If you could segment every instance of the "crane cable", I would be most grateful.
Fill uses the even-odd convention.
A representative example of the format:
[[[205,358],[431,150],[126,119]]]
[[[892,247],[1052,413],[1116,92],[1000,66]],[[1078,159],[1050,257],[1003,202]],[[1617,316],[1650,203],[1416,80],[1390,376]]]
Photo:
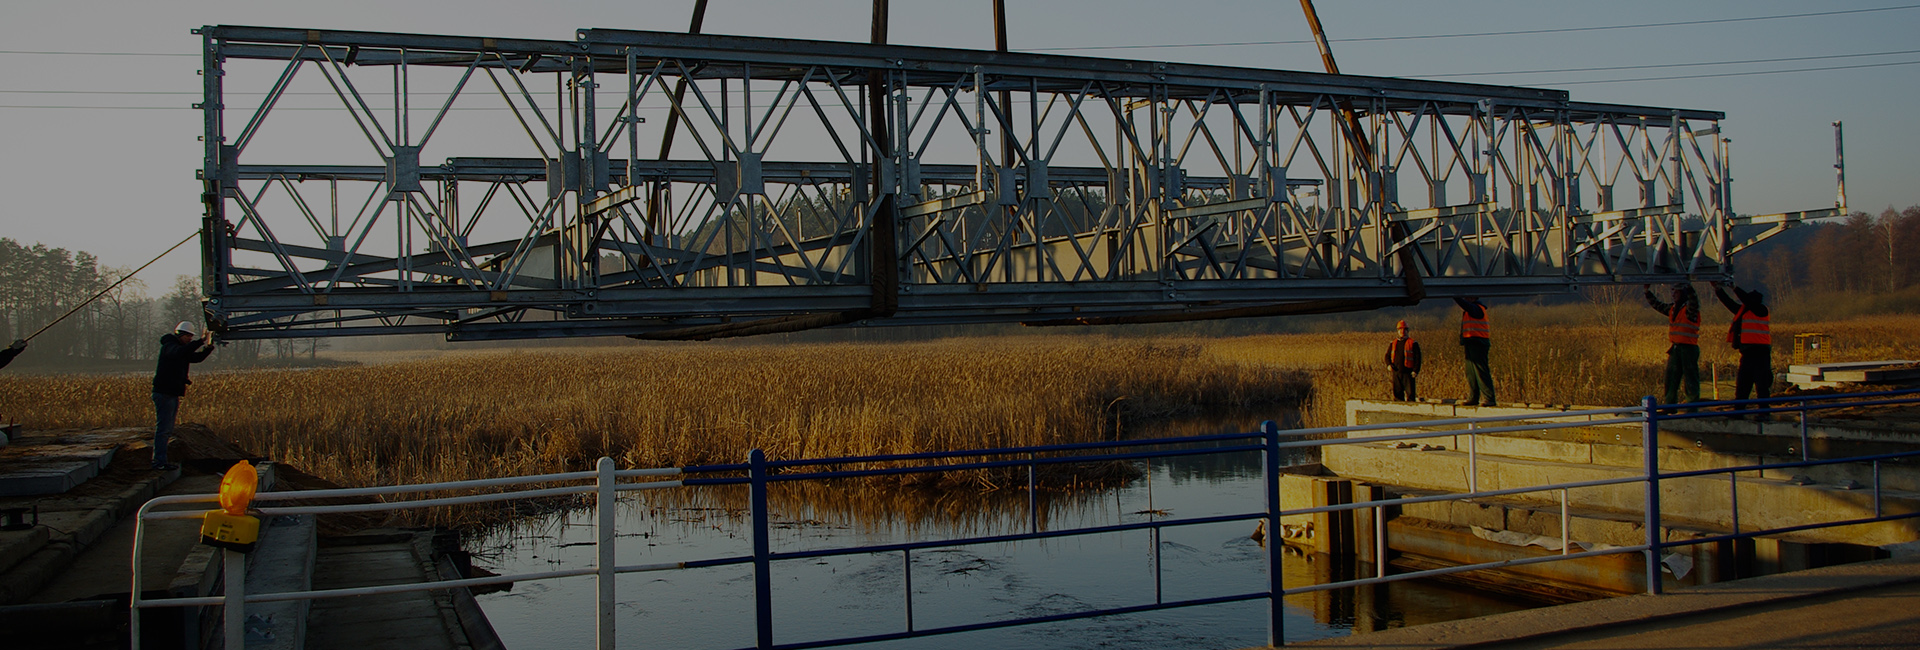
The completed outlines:
[[[196,230],[186,238],[177,243],[159,255],[74,307],[70,311],[42,327],[22,340],[29,341],[76,313],[84,307],[110,292],[145,269],[199,235],[202,230]]]

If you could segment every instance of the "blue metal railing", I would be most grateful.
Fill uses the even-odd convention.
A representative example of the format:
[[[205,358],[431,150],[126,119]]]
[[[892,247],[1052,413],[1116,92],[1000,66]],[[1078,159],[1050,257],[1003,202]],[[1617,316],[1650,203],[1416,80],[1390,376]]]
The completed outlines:
[[[772,621],[771,564],[780,561],[899,552],[909,568],[913,552],[924,549],[1049,539],[1124,532],[1276,518],[1279,511],[1279,428],[1268,421],[1261,432],[944,452],[769,461],[761,450],[752,450],[749,463],[681,468],[689,475],[747,471],[745,476],[682,479],[683,486],[749,484],[753,556],[686,562],[688,568],[753,563],[755,571],[756,648],[792,650],[897,640],[1123,614],[1268,599],[1276,630],[1283,606],[1266,591],[1170,601],[1156,597],[1155,603],[932,628],[916,628],[913,618],[913,588],[905,583],[905,631],[793,643],[774,643]],[[771,516],[766,491],[772,483],[1026,467],[1029,532],[774,553],[770,547]],[[1267,456],[1267,509],[1254,512],[1040,531],[1035,472],[1039,466],[1106,462],[1262,451]],[[806,469],[827,466],[1005,457],[1014,458],[900,467],[773,473],[782,469]],[[1270,566],[1278,566],[1280,544],[1269,545]],[[1259,444],[1221,445],[1217,443],[1258,440]],[[1155,583],[1159,583],[1161,564],[1155,560]],[[1149,447],[1161,449],[1111,452]]]
[[[1270,645],[1283,645],[1282,596],[1613,554],[1645,554],[1647,591],[1661,592],[1660,553],[1663,549],[1814,529],[1917,518],[1920,511],[1887,515],[1882,508],[1881,464],[1920,457],[1920,450],[1824,460],[1810,458],[1808,414],[1824,409],[1920,404],[1920,389],[1853,394],[1658,405],[1650,397],[1631,407],[1280,431],[1275,422],[1264,422],[1259,432],[957,451],[813,459],[768,460],[761,450],[752,450],[748,463],[615,471],[612,459],[600,458],[597,471],[409,486],[262,494],[261,500],[302,500],[354,495],[423,493],[472,487],[521,489],[517,492],[347,505],[260,508],[265,515],[374,511],[594,493],[597,510],[596,568],[366,588],[194,598],[140,599],[136,574],[133,627],[137,645],[141,608],[223,604],[233,613],[244,603],[321,598],[593,575],[600,593],[596,624],[597,647],[614,648],[613,581],[622,573],[752,564],[754,572],[755,649],[793,650],[897,640],[1087,618],[1266,599]],[[1468,491],[1406,498],[1372,500],[1282,511],[1280,480],[1283,454],[1295,449],[1464,436],[1471,441],[1482,435],[1637,423],[1645,456],[1639,472],[1610,478],[1481,491],[1477,485],[1477,446],[1468,442]],[[911,563],[916,550],[1139,531],[1154,533],[1155,594],[1153,603],[929,628],[915,626]],[[1027,532],[780,552],[772,550],[769,485],[786,482],[1014,468],[1027,469]],[[1254,452],[1262,453],[1265,507],[1259,511],[1048,530],[1040,530],[1037,470],[1043,466]],[[1730,491],[1733,532],[1671,542],[1663,539],[1660,482],[1724,474],[1737,486],[1737,474],[1843,463],[1872,463],[1874,517],[1750,530],[1740,529],[1737,487]],[[1387,575],[1384,536],[1386,510],[1419,503],[1553,492],[1560,494],[1562,544],[1559,555],[1528,557]],[[899,552],[905,564],[905,624],[902,631],[782,644],[775,641],[771,571],[774,562]],[[613,548],[616,523],[611,502],[623,491],[730,485],[750,488],[751,555],[618,567]],[[1267,588],[1263,591],[1167,601],[1161,598],[1158,533],[1165,528],[1264,520],[1272,541],[1266,545]],[[1658,439],[1662,420],[1799,413],[1801,460],[1665,473],[1659,469]],[[1372,510],[1377,541],[1374,577],[1287,588],[1281,576],[1281,516]],[[1568,490],[1643,483],[1646,539],[1642,544],[1571,553],[1568,531]],[[211,496],[159,497],[142,508],[141,520],[197,518],[196,511],[148,512],[157,505],[207,502]],[[1314,439],[1309,436],[1380,432],[1384,435]],[[1465,428],[1404,432],[1409,426]],[[537,487],[588,480],[595,483],[573,487]],[[677,478],[625,484],[618,479]],[[135,558],[139,558],[139,532],[136,528]]]

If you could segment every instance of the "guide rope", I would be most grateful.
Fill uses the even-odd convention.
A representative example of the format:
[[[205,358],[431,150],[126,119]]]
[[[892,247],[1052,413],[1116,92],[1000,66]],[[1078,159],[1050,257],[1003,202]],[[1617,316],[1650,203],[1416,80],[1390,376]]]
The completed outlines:
[[[63,315],[21,340],[29,341],[76,313],[84,307],[110,292],[145,269],[199,235],[201,231],[197,230],[159,255],[74,307]]]

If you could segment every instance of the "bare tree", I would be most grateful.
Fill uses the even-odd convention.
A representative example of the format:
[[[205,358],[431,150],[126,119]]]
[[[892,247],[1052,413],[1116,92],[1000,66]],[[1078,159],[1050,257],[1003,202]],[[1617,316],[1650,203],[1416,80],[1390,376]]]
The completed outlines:
[[[1600,285],[1584,287],[1582,291],[1583,297],[1596,307],[1592,312],[1597,323],[1607,328],[1609,335],[1611,352],[1615,357],[1619,356],[1621,340],[1626,326],[1630,320],[1630,314],[1640,300],[1640,296],[1636,288],[1624,285]]]

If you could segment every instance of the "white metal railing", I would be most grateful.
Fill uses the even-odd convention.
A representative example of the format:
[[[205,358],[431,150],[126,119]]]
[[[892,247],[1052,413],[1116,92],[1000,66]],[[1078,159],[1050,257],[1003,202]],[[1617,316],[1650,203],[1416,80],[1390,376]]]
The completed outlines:
[[[496,488],[592,480],[591,484],[388,502],[294,507],[258,507],[258,514],[263,517],[390,511],[593,493],[597,507],[597,566],[587,568],[381,586],[258,594],[245,594],[245,554],[223,549],[224,592],[221,596],[143,599],[141,566],[144,555],[145,525],[151,521],[201,519],[208,510],[158,510],[163,506],[216,503],[217,495],[179,495],[155,497],[138,509],[132,554],[131,643],[134,650],[141,648],[141,613],[144,609],[222,605],[224,609],[223,639],[244,639],[244,604],[385,594],[595,575],[602,600],[612,601],[615,574],[684,568],[685,562],[623,566],[616,565],[613,500],[618,492],[681,487],[681,480],[621,483],[620,479],[679,476],[680,468],[614,470],[614,460],[602,457],[593,471],[397,486],[258,493],[253,502],[280,502],[357,497],[378,497],[455,490]],[[597,645],[601,648],[613,648],[612,607],[602,607],[597,623]]]

